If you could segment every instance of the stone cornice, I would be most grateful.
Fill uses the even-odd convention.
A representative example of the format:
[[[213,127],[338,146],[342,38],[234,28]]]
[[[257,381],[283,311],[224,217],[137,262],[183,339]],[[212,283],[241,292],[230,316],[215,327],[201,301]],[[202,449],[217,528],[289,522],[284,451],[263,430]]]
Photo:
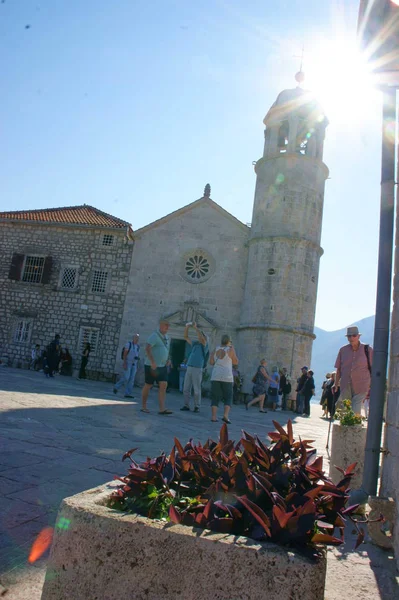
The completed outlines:
[[[296,153],[277,153],[267,157],[261,157],[256,163],[254,167],[255,173],[258,174],[258,166],[264,163],[278,159],[282,160],[287,161],[287,159],[294,159],[298,161],[310,161],[314,163],[321,168],[324,172],[325,179],[327,180],[329,176],[329,170],[326,164],[320,159]]]
[[[277,331],[299,335],[311,338],[312,340],[316,339],[316,335],[308,330],[302,328],[298,328],[281,325],[265,323],[261,324],[251,323],[245,323],[240,325],[236,328],[238,332],[246,329],[253,330],[264,330]]]
[[[295,245],[299,245],[301,244],[312,248],[318,252],[320,257],[324,254],[324,250],[317,244],[309,240],[304,239],[291,236],[270,236],[256,235],[248,240],[247,245],[250,245],[255,242],[262,241],[273,242],[278,241],[287,242],[294,246]]]

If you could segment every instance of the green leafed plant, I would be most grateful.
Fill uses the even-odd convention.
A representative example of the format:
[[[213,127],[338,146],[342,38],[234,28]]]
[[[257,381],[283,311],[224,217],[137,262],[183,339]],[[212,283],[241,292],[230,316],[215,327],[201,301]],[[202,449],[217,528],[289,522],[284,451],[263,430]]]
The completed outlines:
[[[348,426],[361,425],[365,419],[362,415],[353,411],[352,406],[351,400],[348,399],[343,401],[343,405],[342,408],[338,408],[335,413],[334,418],[338,419],[341,425]]]
[[[309,440],[294,440],[291,420],[285,429],[274,421],[276,431],[268,433],[272,443],[268,446],[257,437],[244,432],[238,443],[228,439],[227,425],[222,425],[219,442],[209,440],[203,445],[190,440],[184,447],[176,437],[172,450],[168,457],[165,453],[139,464],[132,457],[137,447],[125,453],[122,460],[130,459],[130,466],[125,477],[117,477],[122,484],[112,494],[109,501],[110,507],[154,518],[230,534],[246,536],[254,539],[310,549],[312,554],[317,554],[317,544],[342,544],[345,522],[355,510],[357,505],[346,508],[350,483],[356,463],[341,471],[343,479],[335,486],[322,469],[323,457],[318,457]],[[363,538],[359,530],[359,544]]]

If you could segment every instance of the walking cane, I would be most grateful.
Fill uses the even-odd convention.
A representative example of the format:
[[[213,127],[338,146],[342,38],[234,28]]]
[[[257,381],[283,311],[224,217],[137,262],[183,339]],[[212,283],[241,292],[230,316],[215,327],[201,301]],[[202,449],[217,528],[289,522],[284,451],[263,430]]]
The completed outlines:
[[[333,417],[330,417],[330,419],[328,433],[326,448],[328,451],[329,447],[329,443],[331,428],[331,424],[333,420]]]

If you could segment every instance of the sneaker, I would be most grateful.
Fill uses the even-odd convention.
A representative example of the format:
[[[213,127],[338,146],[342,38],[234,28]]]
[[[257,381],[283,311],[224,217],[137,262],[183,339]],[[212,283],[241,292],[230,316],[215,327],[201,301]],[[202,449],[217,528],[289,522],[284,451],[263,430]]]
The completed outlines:
[[[186,405],[185,405],[179,409],[182,411],[190,411],[190,408]]]
[[[197,405],[194,409],[195,414],[196,413],[200,412],[199,406],[198,408]]]

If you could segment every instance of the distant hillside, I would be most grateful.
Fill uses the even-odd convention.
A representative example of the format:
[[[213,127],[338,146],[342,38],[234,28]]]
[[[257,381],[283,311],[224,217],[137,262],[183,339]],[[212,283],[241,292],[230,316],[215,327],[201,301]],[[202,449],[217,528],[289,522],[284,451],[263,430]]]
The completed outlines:
[[[311,367],[315,374],[316,392],[318,397],[320,397],[320,388],[326,373],[334,370],[334,366],[339,348],[347,343],[345,335],[346,333],[346,327],[336,331],[329,332],[315,327],[314,332],[317,337],[313,344]],[[362,334],[361,341],[372,345],[373,343],[375,316],[371,316],[351,324],[356,324],[359,328],[359,330]]]

